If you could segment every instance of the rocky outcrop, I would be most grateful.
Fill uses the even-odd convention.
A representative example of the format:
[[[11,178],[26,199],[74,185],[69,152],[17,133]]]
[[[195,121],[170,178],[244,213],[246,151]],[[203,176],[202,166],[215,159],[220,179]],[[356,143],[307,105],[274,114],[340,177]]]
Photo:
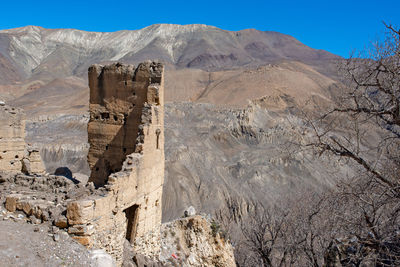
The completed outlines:
[[[233,249],[224,232],[220,230],[219,226],[216,222],[199,215],[195,215],[168,223],[163,224],[162,229],[162,245],[160,259],[161,262],[168,263],[174,266],[202,266],[231,267],[236,266],[234,258]]]

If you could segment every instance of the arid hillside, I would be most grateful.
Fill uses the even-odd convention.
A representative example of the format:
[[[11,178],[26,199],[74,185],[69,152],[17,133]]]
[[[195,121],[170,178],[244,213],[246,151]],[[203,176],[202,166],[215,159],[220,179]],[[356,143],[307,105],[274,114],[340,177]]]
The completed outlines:
[[[162,61],[166,66],[165,78],[166,170],[166,181],[164,191],[164,221],[176,218],[190,205],[195,206],[197,210],[212,214],[233,205],[237,207],[236,212],[242,217],[256,202],[271,203],[288,194],[306,188],[318,189],[333,184],[336,174],[348,171],[340,165],[302,154],[288,154],[283,151],[286,143],[299,138],[294,129],[303,122],[297,118],[299,105],[303,105],[309,100],[323,105],[337,94],[341,86],[335,71],[335,65],[341,58],[325,51],[310,48],[290,36],[274,32],[264,32],[250,29],[236,32],[232,32],[205,25],[153,25],[140,30],[105,33],[87,32],[70,29],[45,29],[33,26],[0,31],[0,99],[25,110],[28,118],[27,127],[28,141],[40,147],[48,172],[53,172],[58,167],[69,167],[73,172],[88,174],[87,157],[87,135],[86,130],[88,103],[87,69],[91,64],[118,61],[134,64],[144,60],[153,59]]]
[[[137,31],[123,31],[111,33],[87,32],[69,29],[48,29],[32,26],[0,31],[0,93],[3,98],[29,111],[31,118],[41,114],[52,114],[56,113],[79,114],[85,112],[88,101],[87,78],[87,69],[91,64],[118,61],[132,64],[151,59],[159,60],[167,65],[166,80],[166,101],[191,101],[208,102],[220,105],[246,105],[248,99],[253,99],[268,95],[274,98],[295,91],[297,95],[308,96],[310,92],[317,93],[333,83],[336,76],[334,66],[339,57],[322,50],[316,50],[306,46],[290,36],[274,32],[263,32],[255,30],[247,30],[232,32],[205,25],[162,25],[153,25]]]

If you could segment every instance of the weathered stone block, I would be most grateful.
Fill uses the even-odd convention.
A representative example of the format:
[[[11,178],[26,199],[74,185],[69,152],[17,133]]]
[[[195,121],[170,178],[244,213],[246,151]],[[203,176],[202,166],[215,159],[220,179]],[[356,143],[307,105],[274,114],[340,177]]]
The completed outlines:
[[[84,246],[89,247],[91,246],[91,242],[89,237],[85,236],[72,236],[72,238]]]
[[[22,208],[22,209],[25,213],[26,214],[29,216],[32,215],[32,207],[33,209],[31,202],[29,201],[23,201],[21,202]]]
[[[88,236],[93,234],[94,230],[94,226],[92,225],[75,225],[73,226],[68,228],[68,233],[80,236]]]
[[[6,197],[5,207],[8,211],[13,212],[15,212],[17,209],[17,204],[19,201],[23,196],[24,195],[18,194],[11,194]]]
[[[81,224],[85,224],[89,222],[93,217],[94,208],[94,204],[93,200],[82,200],[78,201],[72,202],[67,205],[67,215],[68,221],[70,225]]]
[[[47,207],[45,206],[37,205],[39,206],[33,206],[32,209],[32,215],[33,215],[37,218],[41,219],[44,211],[45,211]]]
[[[68,227],[67,218],[65,216],[61,215],[54,221],[54,223],[55,225],[60,228],[66,228]]]

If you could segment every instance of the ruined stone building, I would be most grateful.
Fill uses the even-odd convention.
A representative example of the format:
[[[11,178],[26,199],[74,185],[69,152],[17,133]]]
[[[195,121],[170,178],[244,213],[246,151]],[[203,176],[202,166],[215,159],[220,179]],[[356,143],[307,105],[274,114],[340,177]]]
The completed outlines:
[[[88,136],[90,147],[88,155],[88,159],[91,170],[90,180],[99,188],[98,193],[83,199],[77,200],[69,203],[67,209],[67,216],[70,227],[69,233],[77,240],[88,247],[103,248],[115,258],[119,265],[122,261],[124,239],[129,240],[133,246],[138,246],[138,240],[144,241],[148,236],[152,236],[152,240],[146,241],[146,247],[156,254],[159,250],[159,235],[161,223],[161,201],[164,178],[163,68],[160,63],[146,62],[141,64],[136,68],[118,63],[106,66],[94,65],[89,68],[90,106],[90,120],[88,124]]]
[[[0,108],[0,171],[13,172],[36,173],[41,174],[45,172],[44,166],[40,157],[39,150],[25,143],[25,115],[21,109],[11,107],[2,102],[1,101]]]
[[[24,156],[25,142],[25,121],[24,114],[20,110],[3,105],[0,108],[1,109],[0,124],[2,127],[0,129],[0,170],[15,171],[20,171],[22,168],[22,164],[21,160]]]
[[[63,234],[67,234],[80,243],[93,251],[103,249],[113,257],[117,266],[127,263],[134,263],[138,266],[146,266],[137,257],[150,256],[145,262],[161,264],[167,263],[176,266],[230,266],[235,266],[232,246],[215,226],[215,222],[211,218],[195,215],[194,209],[183,218],[161,225],[162,211],[161,205],[164,176],[164,144],[163,67],[160,63],[146,62],[135,67],[118,63],[105,66],[93,65],[89,69],[90,105],[90,119],[88,125],[88,140],[90,145],[88,160],[91,170],[90,183],[80,182],[67,177],[47,174],[38,175],[31,170],[39,170],[36,160],[41,158],[37,151],[26,146],[24,141],[25,133],[25,121],[23,111],[0,104],[0,149],[0,201],[9,213],[17,212],[27,222],[34,224],[48,223],[49,234],[56,243]],[[2,175],[2,170],[15,172],[11,175]],[[128,240],[132,246],[126,246]]]

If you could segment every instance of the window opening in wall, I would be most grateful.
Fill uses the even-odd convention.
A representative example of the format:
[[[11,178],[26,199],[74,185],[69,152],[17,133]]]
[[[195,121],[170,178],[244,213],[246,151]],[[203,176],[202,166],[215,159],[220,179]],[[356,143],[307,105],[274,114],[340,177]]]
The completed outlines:
[[[131,242],[132,242],[135,240],[137,229],[138,222],[138,218],[139,206],[138,205],[134,205],[124,210],[125,215],[127,219],[127,224],[126,239]]]
[[[118,117],[115,115],[113,116],[114,120],[114,121],[118,121]]]
[[[101,113],[101,115],[102,119],[107,119],[111,116],[108,115],[110,114],[106,112],[105,113]]]
[[[125,148],[123,148],[123,152],[126,153],[127,151],[127,149]]]

